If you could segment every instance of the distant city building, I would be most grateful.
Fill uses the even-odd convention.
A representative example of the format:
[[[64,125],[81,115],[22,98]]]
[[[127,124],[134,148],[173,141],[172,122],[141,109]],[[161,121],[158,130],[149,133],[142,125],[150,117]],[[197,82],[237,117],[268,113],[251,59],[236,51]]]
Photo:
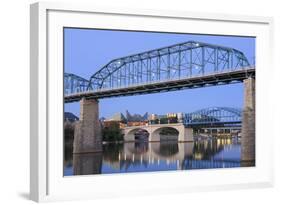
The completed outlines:
[[[111,127],[118,126],[120,128],[124,128],[126,125],[126,119],[122,113],[115,113],[112,117],[107,119],[103,118],[102,122],[102,126],[105,127]]]
[[[124,128],[126,126],[146,126],[150,124],[160,124],[179,123],[183,123],[184,119],[184,113],[168,113],[163,115],[155,114],[148,114],[147,111],[144,115],[136,114],[131,114],[127,109],[126,113],[126,117],[121,113],[117,113],[112,116],[112,117],[106,119],[101,117],[101,121],[104,127],[116,126],[116,124],[118,124],[120,128]]]
[[[140,114],[133,114],[135,115],[130,114],[128,110],[126,112],[126,118],[128,122],[138,122],[147,121],[148,119],[148,115],[147,111],[142,117]]]
[[[74,122],[79,120],[79,118],[77,116],[70,112],[64,112],[64,121],[70,122]]]
[[[158,118],[157,114],[150,114],[149,116],[149,120],[156,120]]]
[[[183,123],[183,118],[184,114],[182,113],[167,113],[166,115],[162,115],[152,114],[149,115],[149,124],[161,124],[178,123]]]
[[[121,123],[120,121],[109,120],[105,120],[105,122],[104,120],[102,124],[104,128],[105,127],[117,127],[121,128],[125,126],[121,126],[125,123]]]
[[[114,121],[126,122],[127,121],[123,114],[121,113],[117,113],[113,115],[111,119]]]
[[[168,113],[166,114],[167,118],[177,118],[177,114],[175,113]]]
[[[177,113],[177,118],[179,123],[183,123],[184,121],[184,113]]]
[[[101,117],[100,120],[102,122],[106,120],[106,118],[105,117]]]

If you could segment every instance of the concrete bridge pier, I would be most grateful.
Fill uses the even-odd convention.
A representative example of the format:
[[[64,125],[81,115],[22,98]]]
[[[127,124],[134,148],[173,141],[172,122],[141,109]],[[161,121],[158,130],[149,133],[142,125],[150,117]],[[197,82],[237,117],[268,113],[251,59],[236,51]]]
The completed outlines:
[[[244,105],[243,116],[242,129],[241,150],[241,157],[242,163],[248,164],[250,165],[254,165],[255,161],[255,79],[251,77],[249,78],[244,80]]]
[[[179,133],[179,142],[192,142],[194,141],[193,134],[193,129],[191,128],[185,128],[184,125],[182,129],[183,129],[182,133]]]
[[[75,126],[74,136],[73,153],[85,153],[98,152],[102,151],[102,141],[101,128],[99,120],[99,106],[98,100],[94,99],[88,100],[84,98],[82,98],[80,102],[80,116],[79,120]]]
[[[185,128],[184,125],[177,130],[179,131],[178,140],[180,142],[189,142],[193,141],[193,129],[191,128]]]

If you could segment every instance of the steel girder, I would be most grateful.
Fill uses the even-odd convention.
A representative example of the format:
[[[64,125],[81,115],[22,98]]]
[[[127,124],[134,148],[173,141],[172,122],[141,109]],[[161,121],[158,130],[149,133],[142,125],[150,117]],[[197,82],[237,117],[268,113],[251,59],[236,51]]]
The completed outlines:
[[[244,54],[240,51],[232,48],[200,42],[192,41],[181,43],[140,53],[112,60],[91,76],[87,89],[89,90],[112,89],[132,86],[140,84],[179,79],[190,78],[197,76],[203,76],[215,73],[225,72],[226,70],[232,71],[249,67],[250,65]]]
[[[255,68],[250,69],[236,70],[234,71],[217,73],[208,75],[176,80],[170,80],[168,81],[147,83],[138,85],[121,88],[106,89],[102,89],[95,91],[88,90],[84,92],[67,94],[64,97],[65,103],[77,101],[84,97],[87,99],[97,99],[124,96],[139,95],[144,94],[164,92],[179,90],[186,89],[191,89],[204,87],[211,86],[222,85],[232,83],[241,83],[242,81],[250,76],[255,78]]]
[[[64,88],[65,94],[77,93],[86,91],[89,84],[89,81],[79,76],[69,73],[64,73]]]
[[[209,107],[211,108],[202,109],[191,113],[185,114],[184,120],[184,124],[188,126],[204,125],[209,124],[207,125],[230,124],[240,124],[242,121],[242,110],[238,108],[222,107]]]

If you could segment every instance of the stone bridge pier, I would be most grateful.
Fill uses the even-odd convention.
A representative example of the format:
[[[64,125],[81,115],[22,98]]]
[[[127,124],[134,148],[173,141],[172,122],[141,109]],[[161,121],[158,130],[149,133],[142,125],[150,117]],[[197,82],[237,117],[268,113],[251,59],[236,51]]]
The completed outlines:
[[[248,77],[250,78],[244,80],[244,107],[243,112],[242,129],[241,150],[241,157],[242,163],[243,163],[247,164],[249,161],[249,165],[253,165],[254,162],[255,164],[255,79],[251,77]]]
[[[102,141],[101,128],[99,120],[99,104],[98,100],[94,99],[88,100],[84,98],[82,98],[80,102],[80,116],[79,120],[75,126],[74,136],[73,153],[85,153],[98,152],[102,151]]]

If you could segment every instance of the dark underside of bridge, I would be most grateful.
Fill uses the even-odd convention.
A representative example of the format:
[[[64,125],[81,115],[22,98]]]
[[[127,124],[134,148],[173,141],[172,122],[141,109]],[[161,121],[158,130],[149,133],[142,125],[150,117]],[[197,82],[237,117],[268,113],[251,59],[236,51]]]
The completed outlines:
[[[74,102],[79,100],[84,97],[87,99],[97,99],[113,97],[134,95],[155,93],[172,91],[197,88],[209,86],[223,85],[233,83],[238,83],[249,77],[255,77],[255,69],[244,69],[246,70],[229,71],[225,73],[219,73],[202,76],[199,76],[183,79],[174,80],[159,82],[145,84],[119,88],[110,89],[106,90],[107,89],[96,91],[79,93],[68,95],[64,97],[65,103]]]

